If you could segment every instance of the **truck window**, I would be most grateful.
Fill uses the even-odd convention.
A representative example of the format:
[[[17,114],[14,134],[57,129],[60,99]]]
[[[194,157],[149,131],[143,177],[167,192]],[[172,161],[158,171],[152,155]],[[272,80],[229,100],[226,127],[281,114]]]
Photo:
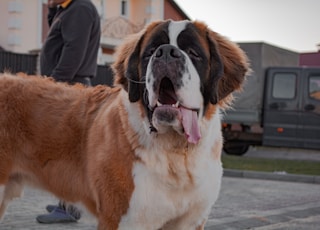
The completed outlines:
[[[309,79],[309,96],[314,99],[319,100],[320,100],[320,76],[311,76]]]
[[[296,89],[296,75],[292,73],[277,73],[274,75],[273,82],[273,86],[272,95],[274,98],[281,99],[292,99],[295,97]]]

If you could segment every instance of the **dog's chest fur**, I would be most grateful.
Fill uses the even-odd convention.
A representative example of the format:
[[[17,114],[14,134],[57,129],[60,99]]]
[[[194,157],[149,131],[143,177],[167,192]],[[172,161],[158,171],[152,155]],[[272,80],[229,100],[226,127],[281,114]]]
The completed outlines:
[[[222,175],[222,169],[220,160],[215,158],[213,151],[218,140],[221,140],[219,129],[215,128],[220,126],[219,114],[215,115],[210,121],[205,121],[202,125],[204,133],[203,140],[196,146],[185,144],[185,148],[181,151],[181,145],[177,144],[177,152],[169,147],[174,142],[170,136],[171,141],[147,134],[148,124],[147,118],[143,122],[145,126],[138,125],[136,121],[141,118],[138,111],[137,107],[128,104],[126,105],[130,124],[138,134],[141,148],[137,148],[135,154],[140,160],[134,163],[132,173],[134,184],[134,189],[130,201],[129,208],[124,216],[122,216],[118,229],[132,229],[132,225],[137,227],[134,229],[155,229],[159,228],[167,223],[168,228],[163,229],[170,229],[170,221],[186,215],[193,215],[197,217],[194,221],[181,223],[181,229],[191,229],[201,224],[198,217],[203,216],[204,220],[209,213],[212,204],[216,201],[220,187],[220,179]],[[150,228],[145,228],[147,222]],[[180,225],[175,224],[175,229]],[[140,226],[137,220],[142,223]]]

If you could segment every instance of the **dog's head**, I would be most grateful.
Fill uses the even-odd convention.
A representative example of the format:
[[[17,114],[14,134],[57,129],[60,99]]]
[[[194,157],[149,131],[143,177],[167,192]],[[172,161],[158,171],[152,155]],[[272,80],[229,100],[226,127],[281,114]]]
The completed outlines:
[[[199,122],[204,117],[210,118],[216,109],[209,109],[218,105],[223,106],[229,103],[233,91],[240,89],[248,68],[248,60],[243,51],[235,44],[211,30],[204,24],[200,22],[180,21],[168,21],[155,22],[147,26],[144,30],[128,39],[117,51],[117,57],[113,67],[116,77],[116,83],[121,84],[128,93],[130,102],[141,102],[144,106],[150,121],[151,131],[164,133],[172,129],[186,136],[189,142],[197,143],[200,138]]]

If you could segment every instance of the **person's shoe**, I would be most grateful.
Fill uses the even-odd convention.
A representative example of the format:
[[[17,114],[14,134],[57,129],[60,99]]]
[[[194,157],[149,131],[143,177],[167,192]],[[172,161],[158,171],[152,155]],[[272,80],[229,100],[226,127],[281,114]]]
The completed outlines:
[[[59,207],[58,205],[47,205],[46,208],[47,212],[51,213],[53,210]]]
[[[75,206],[71,204],[70,204],[66,206],[67,213],[68,213],[73,216],[76,220],[79,220],[81,217],[81,213],[80,209],[79,209]]]
[[[46,224],[59,223],[66,223],[77,222],[77,219],[68,213],[64,210],[59,207],[58,207],[54,209],[48,214],[40,215],[36,217],[36,220],[40,223]]]

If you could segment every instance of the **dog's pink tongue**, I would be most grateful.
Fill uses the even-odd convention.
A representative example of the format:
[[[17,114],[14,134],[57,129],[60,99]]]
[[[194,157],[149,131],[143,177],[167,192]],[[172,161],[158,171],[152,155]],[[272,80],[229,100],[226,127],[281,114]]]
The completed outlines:
[[[198,143],[198,142],[201,137],[200,131],[197,119],[197,112],[192,110],[186,109],[182,107],[180,107],[180,109],[182,117],[182,123],[188,142],[195,144]]]

